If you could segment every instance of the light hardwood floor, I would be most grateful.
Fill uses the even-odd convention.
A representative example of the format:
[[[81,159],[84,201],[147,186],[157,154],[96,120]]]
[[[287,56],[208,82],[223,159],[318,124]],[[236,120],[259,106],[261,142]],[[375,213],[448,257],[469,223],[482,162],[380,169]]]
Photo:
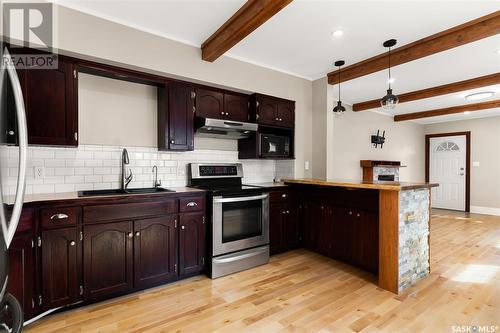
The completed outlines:
[[[473,215],[434,210],[431,225],[431,275],[399,296],[377,288],[375,276],[305,250],[296,250],[272,257],[268,265],[214,280],[201,276],[101,303],[47,317],[27,327],[25,332],[267,332],[457,332],[453,325],[492,325],[499,333],[500,319],[500,217]]]

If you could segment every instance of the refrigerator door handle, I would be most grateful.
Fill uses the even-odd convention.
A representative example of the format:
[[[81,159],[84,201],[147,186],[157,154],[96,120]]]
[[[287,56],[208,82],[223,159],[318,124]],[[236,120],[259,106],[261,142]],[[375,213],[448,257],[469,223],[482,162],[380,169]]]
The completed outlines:
[[[16,108],[16,112],[18,128],[19,142],[19,166],[15,200],[9,224],[7,225],[5,216],[0,216],[1,225],[6,244],[6,248],[9,248],[17,227],[22,210],[26,180],[27,146],[27,130],[25,108],[20,82],[15,68],[11,65],[12,63],[11,57],[6,47],[3,53],[4,60],[2,59],[9,78],[11,82]]]

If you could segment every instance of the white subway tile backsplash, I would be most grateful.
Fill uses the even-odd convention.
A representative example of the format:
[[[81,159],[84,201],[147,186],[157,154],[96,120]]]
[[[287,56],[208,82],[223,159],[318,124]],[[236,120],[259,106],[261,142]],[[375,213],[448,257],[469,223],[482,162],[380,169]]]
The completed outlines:
[[[28,148],[28,165],[26,193],[48,193],[113,188],[119,188],[121,177],[121,154],[123,147],[119,146],[81,145],[77,148],[33,147]],[[130,158],[130,168],[135,175],[129,187],[147,187],[152,186],[153,177],[152,168],[155,164],[158,168],[158,176],[164,187],[187,186],[188,163],[203,163],[218,162],[223,163],[238,162],[238,151],[198,150],[191,152],[163,152],[151,147],[128,147]],[[293,177],[294,167],[294,161],[242,160],[244,171],[244,182],[249,183],[269,182],[281,175],[288,177]],[[6,185],[8,192],[14,195],[17,176],[18,151],[16,147],[8,147],[7,151],[0,152],[8,157],[8,167],[2,169],[2,177],[7,178]],[[34,178],[35,167],[43,167],[45,171],[45,176],[41,178]]]

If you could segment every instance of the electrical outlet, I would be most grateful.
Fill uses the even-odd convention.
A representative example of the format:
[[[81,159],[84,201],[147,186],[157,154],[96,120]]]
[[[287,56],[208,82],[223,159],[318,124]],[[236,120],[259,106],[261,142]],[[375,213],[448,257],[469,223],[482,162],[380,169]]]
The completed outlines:
[[[305,170],[309,170],[310,165],[309,161],[305,161],[305,165],[304,166]]]
[[[34,167],[34,178],[37,179],[41,179],[45,178],[45,168],[43,167]]]

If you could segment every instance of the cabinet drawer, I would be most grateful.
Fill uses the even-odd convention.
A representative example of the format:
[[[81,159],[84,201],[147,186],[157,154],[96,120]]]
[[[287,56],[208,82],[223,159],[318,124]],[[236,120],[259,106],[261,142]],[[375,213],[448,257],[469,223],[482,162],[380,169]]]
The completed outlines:
[[[83,217],[84,223],[89,223],[105,221],[122,220],[131,220],[144,217],[164,215],[178,212],[177,211],[177,200],[175,199],[163,201],[118,204],[100,205],[83,207]]]
[[[205,197],[203,196],[198,196],[196,197],[191,197],[181,198],[179,201],[179,211],[182,212],[186,212],[204,210],[205,206]]]
[[[43,228],[47,228],[63,226],[74,225],[78,222],[80,217],[81,211],[81,207],[60,207],[56,208],[44,208],[40,210],[41,224]]]
[[[269,194],[271,204],[272,203],[284,203],[289,202],[293,200],[291,191],[287,190],[280,190],[276,191],[271,191]]]

